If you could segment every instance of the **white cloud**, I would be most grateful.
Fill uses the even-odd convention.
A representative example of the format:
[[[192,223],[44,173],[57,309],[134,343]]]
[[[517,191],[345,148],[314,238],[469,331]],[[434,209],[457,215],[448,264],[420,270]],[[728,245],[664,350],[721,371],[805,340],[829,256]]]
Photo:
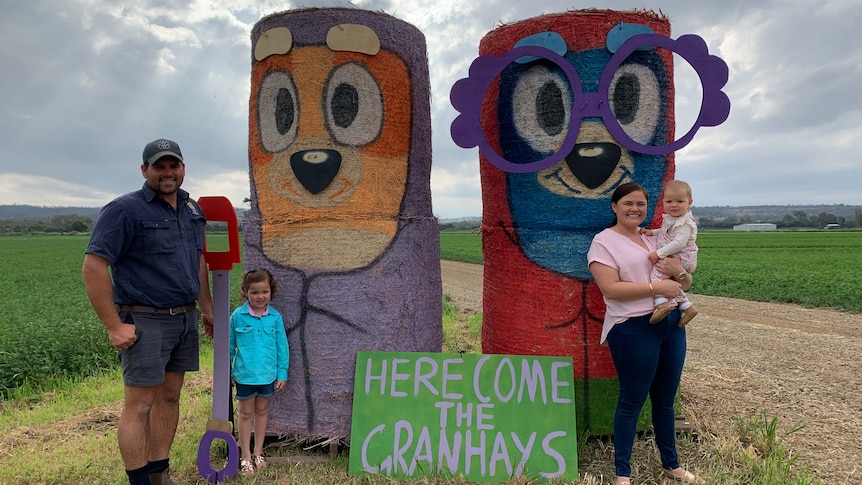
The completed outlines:
[[[90,207],[101,206],[121,193],[95,189],[89,185],[69,182],[46,176],[6,172],[8,173],[0,173],[0,204],[10,204],[44,206],[67,206]]]
[[[0,183],[0,202],[45,205],[102,205],[116,195],[137,189],[142,182],[138,169],[143,144],[160,136],[177,140],[188,155],[186,187],[194,196],[223,194],[238,206],[248,194],[247,139],[250,66],[249,30],[262,16],[291,8],[333,6],[384,11],[418,27],[426,37],[432,93],[433,169],[431,179],[434,213],[443,218],[481,215],[481,193],[477,151],[457,148],[449,137],[449,127],[456,114],[447,100],[453,83],[466,75],[482,37],[501,24],[555,12],[595,6],[581,0],[515,1],[417,0],[289,1],[215,0],[117,2],[109,0],[32,0],[7,4],[0,19],[0,60],[5,68],[0,80],[0,129],[5,139],[0,152],[0,170],[7,172]],[[670,18],[674,37],[692,32],[701,36],[730,66],[730,79],[725,89],[733,101],[729,119],[719,127],[701,129],[690,145],[677,153],[677,175],[692,182],[697,205],[828,203],[862,204],[859,147],[862,140],[862,102],[856,86],[862,85],[862,53],[852,43],[862,11],[859,0],[802,0],[778,4],[746,0],[695,3],[688,0],[606,0],[600,7],[621,10],[635,8],[660,10]],[[677,124],[684,127],[699,109],[698,81],[680,67],[677,74]]]
[[[247,171],[232,171],[194,176],[190,172],[195,168],[187,166],[187,174],[182,188],[187,191],[196,199],[205,196],[223,196],[228,198],[232,203],[234,207],[250,207],[244,201],[250,193],[249,175]]]

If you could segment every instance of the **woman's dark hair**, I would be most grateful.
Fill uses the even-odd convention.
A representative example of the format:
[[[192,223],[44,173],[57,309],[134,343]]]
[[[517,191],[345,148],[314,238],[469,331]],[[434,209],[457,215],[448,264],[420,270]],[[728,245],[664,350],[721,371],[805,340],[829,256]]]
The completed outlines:
[[[611,201],[614,204],[618,203],[622,198],[634,192],[639,191],[643,193],[648,202],[649,200],[649,192],[644,187],[637,183],[633,182],[630,182],[619,185],[612,194]],[[616,226],[617,220],[615,213],[613,219],[608,227]]]
[[[242,277],[240,294],[243,300],[246,300],[247,292],[252,284],[262,282],[267,282],[270,288],[271,298],[275,296],[277,289],[277,285],[271,273],[265,269],[257,269],[245,272]]]
[[[612,203],[617,203],[624,197],[635,191],[641,191],[645,196],[648,201],[649,199],[649,194],[647,190],[639,184],[634,182],[631,182],[622,184],[616,188],[612,195],[611,200]]]

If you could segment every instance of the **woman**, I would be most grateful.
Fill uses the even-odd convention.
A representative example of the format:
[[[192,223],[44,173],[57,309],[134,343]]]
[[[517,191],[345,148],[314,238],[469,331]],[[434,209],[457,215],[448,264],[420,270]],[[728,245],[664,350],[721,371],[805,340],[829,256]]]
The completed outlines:
[[[654,306],[654,298],[659,295],[672,299],[680,289],[688,290],[691,285],[691,275],[684,270],[678,258],[668,256],[657,263],[658,269],[672,278],[650,283],[651,260],[647,256],[657,248],[654,238],[641,234],[640,226],[645,220],[648,207],[648,192],[635,182],[618,186],[611,198],[615,219],[611,226],[595,236],[587,256],[590,270],[604,297],[606,312],[601,339],[602,344],[608,345],[618,374],[620,393],[614,419],[615,472],[617,485],[631,485],[630,461],[639,415],[648,395],[652,403],[652,418],[656,442],[660,452],[664,476],[688,483],[698,483],[697,478],[680,466],[676,449],[674,401],[680,381],[686,350],[685,327],[678,327],[680,313],[677,308],[653,326],[649,322]]]

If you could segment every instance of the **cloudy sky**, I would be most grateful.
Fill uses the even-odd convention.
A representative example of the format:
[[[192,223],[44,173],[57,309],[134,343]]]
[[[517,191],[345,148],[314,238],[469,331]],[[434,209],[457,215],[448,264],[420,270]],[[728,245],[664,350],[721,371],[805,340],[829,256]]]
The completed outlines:
[[[440,219],[482,215],[477,151],[459,148],[449,138],[449,126],[457,113],[448,102],[452,84],[464,76],[477,54],[479,39],[499,25],[550,13],[593,7],[621,10],[646,8],[664,13],[671,21],[674,38],[687,33],[699,34],[730,67],[730,80],[725,89],[732,102],[730,118],[720,127],[702,129],[691,144],[676,153],[677,176],[693,184],[695,205],[832,204],[862,205],[862,92],[862,52],[856,41],[862,20],[862,0],[724,0],[604,1],[442,0],[264,1],[242,0],[31,0],[4,3],[0,15],[0,134],[0,204],[26,204],[42,206],[98,206],[141,185],[140,156],[144,143],[162,136],[179,141],[188,162],[185,187],[195,196],[224,195],[240,208],[248,195],[247,144],[251,27],[264,15],[300,7],[352,7],[385,12],[417,26],[427,38],[432,90],[433,170],[431,180],[434,212]],[[680,125],[695,116],[700,103],[696,76],[681,69],[677,76],[677,117]]]

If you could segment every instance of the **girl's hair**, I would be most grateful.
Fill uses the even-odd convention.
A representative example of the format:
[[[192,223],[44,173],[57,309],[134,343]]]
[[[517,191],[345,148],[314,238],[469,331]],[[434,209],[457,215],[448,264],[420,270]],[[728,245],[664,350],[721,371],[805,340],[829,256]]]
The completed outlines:
[[[262,282],[268,282],[270,288],[271,298],[275,296],[277,289],[277,284],[271,273],[266,269],[262,269],[251,270],[244,273],[242,277],[240,296],[244,302],[247,298],[247,292],[252,284]]]
[[[681,180],[671,180],[666,183],[663,189],[662,193],[666,192],[669,189],[684,190],[690,200],[692,197],[692,192],[691,188],[689,184]]]
[[[648,202],[649,200],[649,193],[644,187],[637,183],[633,182],[630,182],[619,185],[612,194],[611,201],[614,204],[618,203],[622,198],[634,192],[639,191],[643,193]],[[615,213],[613,219],[608,227],[616,226],[617,220]]]

